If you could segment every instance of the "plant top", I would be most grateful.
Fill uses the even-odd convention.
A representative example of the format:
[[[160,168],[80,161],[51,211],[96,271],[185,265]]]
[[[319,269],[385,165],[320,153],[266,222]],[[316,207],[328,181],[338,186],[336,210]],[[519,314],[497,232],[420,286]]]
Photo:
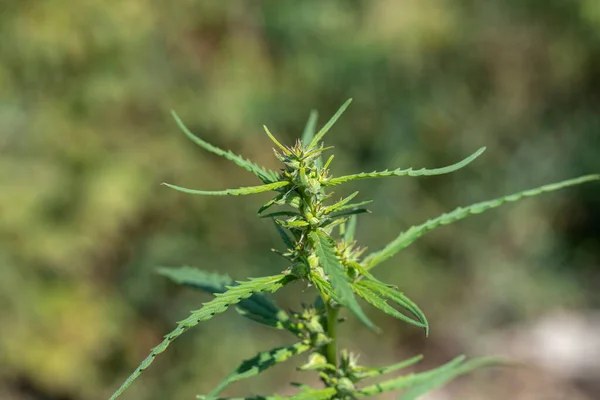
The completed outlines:
[[[257,176],[262,185],[217,191],[196,190],[165,183],[168,187],[189,194],[220,196],[225,195],[246,195],[270,191],[276,195],[258,210],[259,217],[272,219],[285,247],[280,253],[289,263],[280,274],[236,282],[227,276],[189,267],[161,268],[159,272],[175,281],[214,295],[213,299],[190,313],[147,357],[110,399],[115,399],[177,338],[187,330],[235,305],[239,313],[257,322],[273,328],[288,331],[296,338],[294,343],[264,352],[244,362],[212,391],[199,399],[215,399],[230,383],[253,376],[300,353],[308,353],[307,362],[299,369],[317,372],[324,386],[320,389],[297,383],[298,394],[285,397],[276,395],[247,397],[246,399],[355,399],[373,396],[383,392],[404,390],[399,399],[406,400],[415,399],[459,376],[479,367],[502,364],[501,360],[489,358],[467,360],[461,356],[433,370],[394,377],[376,384],[365,384],[364,380],[391,373],[420,361],[420,355],[387,367],[368,367],[359,365],[356,356],[347,350],[338,351],[339,309],[346,308],[367,327],[379,331],[363,311],[357,298],[391,316],[421,329],[427,334],[430,326],[420,308],[394,285],[382,282],[371,273],[372,269],[393,256],[433,229],[523,198],[599,179],[600,175],[594,174],[547,185],[459,208],[404,231],[381,249],[366,255],[355,239],[356,215],[369,212],[365,207],[370,201],[355,201],[358,191],[336,201],[330,188],[354,180],[395,176],[429,176],[450,173],[467,166],[483,153],[486,148],[481,148],[461,161],[445,167],[429,169],[400,168],[333,177],[328,169],[333,159],[332,154],[323,162],[325,152],[331,149],[323,144],[323,139],[350,103],[350,98],[317,133],[317,112],[311,113],[301,139],[292,146],[282,145],[265,126],[265,132],[275,145],[275,156],[283,164],[279,172],[265,169],[231,152],[220,149],[195,136],[173,111],[173,117],[186,136],[205,150],[224,157]],[[295,281],[301,281],[315,288],[318,295],[314,303],[297,312],[282,310],[265,293],[273,293]],[[284,208],[279,211],[271,211],[276,205]]]

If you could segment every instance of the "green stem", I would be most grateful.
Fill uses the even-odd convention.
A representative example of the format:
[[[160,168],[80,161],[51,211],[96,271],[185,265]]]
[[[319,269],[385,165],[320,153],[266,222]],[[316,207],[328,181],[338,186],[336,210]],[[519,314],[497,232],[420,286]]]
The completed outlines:
[[[331,306],[329,299],[324,298],[325,306],[327,314],[327,335],[333,340],[328,344],[326,345],[325,354],[328,363],[336,367],[337,367],[337,328],[339,309]]]

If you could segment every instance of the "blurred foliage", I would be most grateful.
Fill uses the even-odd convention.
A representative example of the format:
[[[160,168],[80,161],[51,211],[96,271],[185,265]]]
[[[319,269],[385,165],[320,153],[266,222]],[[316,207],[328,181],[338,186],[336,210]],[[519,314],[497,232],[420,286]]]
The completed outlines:
[[[278,239],[269,222],[254,218],[262,199],[213,199],[182,195],[158,185],[162,181],[210,190],[256,183],[251,174],[241,175],[236,167],[197,148],[178,131],[168,112],[173,108],[200,137],[273,168],[278,167],[260,125],[265,124],[289,145],[299,136],[310,109],[317,108],[324,120],[349,96],[356,100],[328,137],[339,153],[332,167],[337,174],[394,167],[435,167],[454,162],[485,144],[489,150],[476,163],[453,175],[427,178],[398,178],[349,186],[374,199],[373,214],[359,219],[364,244],[376,249],[404,228],[461,205],[600,169],[600,3],[596,0],[511,0],[500,2],[432,0],[362,1],[162,2],[147,0],[65,1],[4,0],[0,4],[0,257],[0,393],[7,399],[104,399],[187,310],[206,300],[176,287],[154,273],[155,266],[190,264],[239,278],[282,270],[278,258],[267,251]],[[363,329],[346,339],[368,360],[395,361],[403,354],[431,350],[431,357],[445,358],[444,345],[469,353],[471,341],[507,324],[520,323],[553,308],[600,308],[600,221],[598,187],[591,185],[532,200],[434,232],[376,272],[399,285],[427,312],[433,331],[427,342],[410,329],[378,315],[371,316],[387,333],[379,338]],[[222,317],[191,332],[132,389],[129,399],[187,399],[213,385],[244,356],[281,343],[281,338],[239,319]],[[264,375],[239,391],[281,391],[292,370]],[[280,298],[283,305],[293,307],[312,293],[300,286],[297,293]],[[466,322],[460,330],[446,323],[455,317]],[[221,346],[206,345],[217,338]]]

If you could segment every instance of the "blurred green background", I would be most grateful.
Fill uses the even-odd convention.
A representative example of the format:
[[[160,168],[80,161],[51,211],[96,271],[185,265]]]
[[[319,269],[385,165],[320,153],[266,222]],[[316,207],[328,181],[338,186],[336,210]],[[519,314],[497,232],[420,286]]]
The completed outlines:
[[[0,8],[0,399],[104,400],[187,312],[208,298],[173,284],[154,273],[157,266],[192,265],[229,274],[236,279],[278,272],[287,266],[269,249],[281,247],[270,221],[256,219],[256,210],[270,196],[207,198],[181,194],[158,185],[163,182],[210,190],[256,184],[256,178],[226,161],[202,151],[181,134],[168,113],[173,108],[198,136],[271,168],[279,168],[260,125],[265,124],[285,143],[292,144],[301,133],[311,108],[319,109],[321,125],[350,96],[355,101],[326,138],[337,154],[331,169],[337,174],[398,167],[439,167],[459,160],[485,144],[488,150],[475,163],[451,175],[423,178],[392,178],[361,182],[336,189],[336,197],[360,190],[360,199],[374,198],[373,214],[359,217],[359,240],[374,251],[406,228],[461,205],[600,170],[600,2],[596,0],[506,0],[501,2],[433,0],[371,1],[194,1],[108,0],[68,1],[2,0]],[[600,307],[600,187],[595,183],[514,204],[435,231],[374,271],[378,277],[399,285],[429,316],[433,331],[427,340],[420,331],[370,309],[370,315],[386,333],[378,336],[349,318],[343,342],[367,364],[379,365],[423,352],[430,367],[457,355],[503,354],[535,360],[550,358],[536,369],[481,373],[429,398],[600,399],[591,382],[600,376],[600,367],[591,361],[600,344],[568,332],[564,342],[590,346],[582,351],[566,346],[542,347],[545,333],[580,325],[588,334]],[[175,343],[124,396],[129,399],[185,399],[208,390],[242,359],[291,339],[229,312],[192,330]],[[314,377],[294,371],[295,362],[233,387],[228,394],[288,392],[288,380],[317,383]],[[278,295],[281,305],[298,309],[300,300],[312,300],[313,290],[299,285]],[[581,354],[572,369],[555,368],[554,353]]]

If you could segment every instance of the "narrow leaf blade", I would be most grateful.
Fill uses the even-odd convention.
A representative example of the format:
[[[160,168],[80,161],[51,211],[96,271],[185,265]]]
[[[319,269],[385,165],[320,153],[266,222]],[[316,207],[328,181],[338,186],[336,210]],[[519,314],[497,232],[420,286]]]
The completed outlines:
[[[318,113],[315,109],[310,112],[309,118],[304,129],[301,139],[302,143],[305,147],[311,142],[314,137],[316,129],[316,125],[318,117]]]
[[[274,136],[264,124],[263,127],[267,135],[275,145],[281,149],[285,154],[291,154],[291,152],[277,140]]]
[[[379,295],[370,289],[360,285],[353,285],[355,292],[362,298],[370,304],[387,314],[405,322],[418,327],[427,329],[427,325],[420,321],[411,318],[401,313],[387,303],[387,301],[379,296]]]
[[[354,240],[356,228],[357,221],[357,217],[356,215],[352,215],[348,220],[345,227],[344,238],[345,241],[348,242]]]
[[[292,345],[277,348],[267,351],[261,352],[254,357],[250,359],[243,361],[239,367],[225,378],[219,385],[208,394],[209,398],[217,395],[225,389],[230,384],[237,381],[255,376],[267,369],[289,359],[291,357],[303,353],[311,348],[310,344],[301,342]]]
[[[408,374],[382,382],[364,387],[359,393],[363,396],[371,396],[386,392],[410,388],[427,382],[439,376],[455,369],[461,365],[465,361],[465,356],[460,356],[441,366],[425,372]]]
[[[360,379],[364,379],[377,377],[402,369],[406,368],[413,365],[417,363],[423,359],[423,355],[418,355],[408,359],[388,366],[375,368],[373,367],[363,367],[357,370],[354,370],[353,375]]]
[[[273,220],[273,223],[280,236],[280,237],[288,249],[294,249],[295,245],[292,241],[292,240],[288,235],[284,229]]]
[[[329,278],[334,292],[339,300],[340,304],[348,308],[362,322],[370,328],[377,330],[374,324],[369,320],[360,307],[354,296],[353,290],[343,267],[335,253],[335,242],[328,235],[321,231],[313,231],[308,235],[315,249],[317,255],[319,259],[319,263]]]
[[[278,173],[274,171],[268,170],[253,163],[229,151],[223,150],[201,139],[192,133],[184,124],[177,114],[173,111],[171,111],[172,116],[180,129],[191,141],[206,150],[212,153],[223,157],[233,162],[239,166],[254,174],[265,183],[270,183],[278,180]]]
[[[312,148],[318,145],[318,144],[339,118],[343,113],[352,101],[352,99],[348,99],[338,110],[334,115],[313,138],[307,148],[308,149]]]
[[[394,288],[380,281],[374,280],[364,280],[358,283],[358,284],[371,290],[377,294],[394,302],[398,305],[404,308],[413,314],[424,327],[427,336],[429,332],[429,328],[427,318],[417,305],[405,295]]]
[[[500,360],[491,358],[482,358],[466,361],[459,366],[442,370],[432,376],[428,379],[412,387],[401,395],[398,399],[401,400],[415,400],[423,395],[443,386],[462,375],[467,374],[479,368],[502,365],[504,363]]]
[[[325,207],[323,213],[326,214],[333,212],[339,209],[345,205],[358,195],[358,190],[350,195],[343,199],[337,202],[332,205]]]
[[[463,219],[471,215],[477,214],[500,206],[506,203],[513,202],[523,198],[533,196],[600,179],[600,175],[596,174],[563,181],[523,191],[491,200],[478,203],[465,207],[460,207],[451,212],[443,214],[436,218],[429,220],[422,224],[410,228],[380,250],[367,256],[363,262],[368,270],[369,269],[388,259],[411,244],[416,240],[428,232],[442,225],[446,225]]]
[[[234,280],[227,275],[205,271],[200,269],[188,266],[184,266],[180,267],[160,267],[156,270],[159,274],[168,278],[177,284],[184,285],[199,289],[204,292],[211,294],[225,292],[228,285],[234,284]]]
[[[184,193],[198,195],[220,196],[229,195],[242,195],[255,194],[273,190],[286,186],[289,183],[284,181],[276,182],[264,185],[249,187],[244,187],[236,189],[228,189],[220,191],[207,191],[190,189],[166,183],[161,184],[170,188]]]
[[[157,346],[153,348],[151,352],[134,371],[116,392],[111,396],[110,400],[115,400],[141,375],[144,370],[150,366],[156,357],[167,349],[169,345],[186,331],[195,326],[200,322],[210,319],[217,314],[222,313],[227,310],[230,305],[236,304],[255,293],[266,292],[274,292],[295,278],[288,275],[278,275],[252,279],[244,282],[240,282],[239,285],[228,288],[227,292],[216,294],[214,299],[209,302],[204,304],[202,308],[192,311],[190,317],[178,322],[177,328],[173,331],[165,336],[164,340]]]
[[[430,176],[446,174],[460,169],[471,163],[485,151],[485,147],[482,147],[466,158],[452,165],[440,168],[429,169],[423,168],[416,170],[412,168],[380,171],[375,171],[368,173],[362,173],[333,178],[322,183],[324,186],[332,186],[347,182],[361,179],[386,177],[393,176],[411,176],[415,177],[420,176]]]
[[[210,294],[223,293],[227,291],[229,287],[237,285],[235,281],[226,275],[205,271],[200,269],[187,266],[181,267],[160,267],[157,272],[166,277],[179,284],[189,286]],[[288,319],[287,313],[278,307],[267,297],[262,293],[256,293],[246,299],[241,300],[237,306],[241,314],[257,322],[278,327]]]

